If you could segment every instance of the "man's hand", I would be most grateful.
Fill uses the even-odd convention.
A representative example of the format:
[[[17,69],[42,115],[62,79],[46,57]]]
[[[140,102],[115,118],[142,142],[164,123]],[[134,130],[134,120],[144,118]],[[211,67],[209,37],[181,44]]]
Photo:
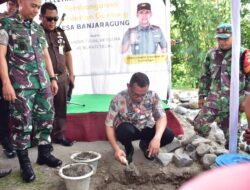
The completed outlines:
[[[121,164],[125,164],[124,161],[124,156],[126,159],[126,155],[125,152],[121,149],[119,149],[115,151],[115,155],[114,155],[116,160],[120,162]]]
[[[16,98],[15,90],[14,89],[12,85],[10,84],[12,83],[8,83],[4,84],[2,89],[3,95],[4,100],[9,101],[13,103],[15,102]]]
[[[56,80],[52,80],[51,83],[51,90],[54,97],[56,95],[58,91],[58,87],[57,82]]]
[[[149,153],[148,154],[149,157],[156,157],[154,156],[158,155],[160,148],[160,140],[162,139],[154,137],[150,142],[148,148]]]
[[[199,98],[198,103],[198,107],[201,108],[204,106],[205,100],[204,98]]]

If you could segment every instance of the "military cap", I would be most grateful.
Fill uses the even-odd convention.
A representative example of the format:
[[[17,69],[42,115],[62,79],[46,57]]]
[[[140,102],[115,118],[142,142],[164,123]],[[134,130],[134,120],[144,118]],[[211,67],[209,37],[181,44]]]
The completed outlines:
[[[137,12],[144,9],[149,10],[151,10],[151,5],[148,3],[141,3],[137,5]]]
[[[216,29],[216,36],[214,37],[219,38],[226,39],[230,37],[231,37],[232,33],[232,28],[231,24],[227,23],[221,23]]]

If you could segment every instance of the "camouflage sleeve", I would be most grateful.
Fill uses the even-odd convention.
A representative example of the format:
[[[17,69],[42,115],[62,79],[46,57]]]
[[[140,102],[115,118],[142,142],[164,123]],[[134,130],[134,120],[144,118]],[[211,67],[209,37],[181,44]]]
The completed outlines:
[[[210,51],[209,51],[206,56],[205,61],[204,63],[202,72],[200,76],[199,89],[198,96],[199,94],[199,99],[202,98],[204,98],[208,96],[208,93],[210,89],[211,81],[211,75],[209,67],[211,58],[211,54]]]
[[[6,30],[0,28],[0,44],[5,46],[9,45],[8,44],[9,39],[8,34]]]
[[[40,42],[42,49],[48,48],[48,46],[45,33],[44,29],[40,26],[39,34],[40,34],[39,42]]]
[[[8,19],[4,18],[2,20],[1,18],[0,25],[0,44],[6,46],[8,45],[9,38],[8,33],[6,28],[7,26],[6,20]]]

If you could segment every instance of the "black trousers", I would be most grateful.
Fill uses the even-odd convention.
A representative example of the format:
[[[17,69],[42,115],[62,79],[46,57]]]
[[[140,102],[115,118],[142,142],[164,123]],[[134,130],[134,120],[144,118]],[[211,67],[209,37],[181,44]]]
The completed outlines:
[[[130,123],[126,122],[124,122],[119,125],[116,130],[116,137],[118,141],[120,141],[123,146],[125,146],[126,151],[127,150],[130,149],[131,145],[132,145],[132,141],[136,140],[140,140],[145,142],[148,145],[152,139],[154,137],[156,128],[155,126],[152,128],[147,127],[141,131],[138,130],[135,126]],[[171,129],[167,128],[166,128],[163,134],[161,139],[160,146],[161,147],[172,142],[174,138],[174,134]]]
[[[9,119],[9,102],[4,100],[2,94],[2,84],[0,80],[0,140],[3,140],[4,137],[8,137],[9,139],[10,135],[10,130],[8,125]]]

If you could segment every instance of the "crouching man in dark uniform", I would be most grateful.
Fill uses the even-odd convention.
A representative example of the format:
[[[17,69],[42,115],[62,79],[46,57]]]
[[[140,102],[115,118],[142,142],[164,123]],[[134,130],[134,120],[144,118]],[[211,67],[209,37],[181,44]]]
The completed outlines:
[[[45,30],[49,53],[52,61],[53,67],[55,73],[58,78],[58,92],[54,98],[55,118],[53,126],[52,139],[54,143],[60,144],[64,146],[71,146],[73,143],[68,140],[64,138],[64,133],[66,126],[66,120],[67,94],[68,86],[74,87],[74,79],[72,61],[71,48],[67,38],[64,32],[61,28],[55,26],[58,20],[58,14],[57,7],[52,3],[47,2],[42,5],[41,10],[40,18],[42,22],[41,24]]]

